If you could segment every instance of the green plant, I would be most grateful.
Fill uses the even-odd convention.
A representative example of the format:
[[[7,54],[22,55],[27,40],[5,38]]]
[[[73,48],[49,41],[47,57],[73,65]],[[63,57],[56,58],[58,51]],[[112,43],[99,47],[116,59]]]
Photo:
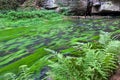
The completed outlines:
[[[120,41],[114,41],[110,40],[110,34],[108,37],[108,33],[104,33],[99,36],[101,37],[99,41],[102,47],[103,48],[94,48],[92,44],[91,43],[87,44],[77,44],[79,45],[75,47],[79,50],[82,50],[84,55],[82,56],[75,57],[73,56],[66,56],[66,57],[62,54],[58,54],[55,56],[57,60],[55,61],[50,61],[51,64],[48,66],[52,69],[48,72],[48,77],[50,77],[54,80],[108,80],[108,78],[113,71],[113,70],[117,68],[117,59],[116,57],[119,52],[119,49]],[[103,39],[106,38],[107,35],[107,39]],[[115,43],[114,45],[112,44]]]
[[[53,78],[53,80],[107,80],[108,76],[110,76],[109,72],[113,72],[111,71],[116,68],[115,62],[116,60],[115,61],[115,56],[113,54],[109,53],[101,52],[97,52],[94,50],[89,50],[84,57],[69,57],[71,56],[64,57],[63,55],[59,54],[55,57],[57,57],[57,62],[51,62],[51,65],[48,65],[51,67],[51,71],[48,74],[49,76]]]
[[[27,64],[29,68],[31,66],[35,63],[34,62],[38,60],[44,56],[48,54],[48,52],[47,52],[42,48],[38,48],[40,49],[37,49],[34,53],[19,60],[13,63],[11,63],[11,64],[1,68],[0,71],[1,75],[7,72],[12,72],[17,73],[18,71],[17,72],[18,67],[25,64],[26,66]],[[11,69],[12,67],[13,69]],[[13,67],[14,67],[15,68],[13,68]]]
[[[17,78],[17,80],[33,80],[33,73],[28,71],[31,69],[26,66],[28,65],[23,65],[19,67],[19,74],[20,74]]]
[[[44,18],[51,19],[49,18],[60,16],[59,14],[54,12],[54,11],[40,10],[41,11],[34,10],[36,11],[32,10],[34,11],[16,11],[18,12],[14,11],[11,11],[6,14],[8,19],[16,20],[21,19],[27,19],[30,18],[28,19],[33,18]]]
[[[16,80],[15,77],[16,79],[16,75],[13,73],[7,73],[4,75],[4,79],[7,80]]]
[[[120,48],[120,41],[110,41],[106,47],[105,45],[106,49],[105,47],[106,52],[118,54],[120,54],[120,50],[119,52]]]
[[[16,10],[19,5],[19,4],[17,0],[0,0],[0,10],[7,10],[12,9]],[[9,4],[8,5],[8,3],[9,3]]]
[[[7,80],[33,80],[34,78],[33,77],[33,73],[29,72],[29,67],[28,69],[27,65],[23,65],[19,67],[19,75],[17,75],[13,73],[7,73],[4,75],[4,79]]]
[[[99,43],[104,45],[109,44],[107,43],[111,41],[111,34],[110,33],[101,31],[100,36]]]

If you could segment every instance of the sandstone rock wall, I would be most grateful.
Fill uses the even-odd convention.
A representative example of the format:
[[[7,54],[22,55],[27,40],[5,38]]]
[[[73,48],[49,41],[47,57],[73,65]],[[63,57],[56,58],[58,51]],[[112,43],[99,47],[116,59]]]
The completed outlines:
[[[41,6],[48,9],[56,9],[58,7],[68,7],[69,11],[73,11],[74,13],[74,11],[80,13],[84,13],[86,10],[88,0],[18,0],[21,1],[25,1],[23,5],[24,6],[37,6],[41,7]],[[120,1],[116,0],[90,0],[93,1],[92,13],[107,13],[120,12]],[[41,4],[41,1],[45,1],[43,2]]]
[[[70,3],[70,5],[71,9],[75,9],[79,10],[83,11],[81,10],[85,11],[87,6],[87,0],[72,0]]]
[[[92,13],[109,13],[120,12],[120,0],[90,0],[93,1]],[[82,12],[86,11],[86,8],[88,0],[56,0],[56,4],[58,4],[60,6],[67,6],[71,8],[69,8],[71,11]]]
[[[70,3],[71,0],[55,0],[55,3],[62,7],[68,7]]]
[[[120,12],[120,1],[115,0],[103,1],[97,0],[93,0],[93,4],[92,13],[109,13]]]

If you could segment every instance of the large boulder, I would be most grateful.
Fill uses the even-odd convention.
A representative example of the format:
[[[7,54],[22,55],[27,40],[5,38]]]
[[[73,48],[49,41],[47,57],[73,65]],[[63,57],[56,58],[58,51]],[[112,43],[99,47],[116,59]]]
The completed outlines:
[[[56,9],[58,7],[56,3],[55,5],[55,0],[45,0],[44,8],[45,7],[47,9]]]
[[[78,15],[84,14],[87,8],[87,0],[72,0],[70,3],[70,11],[74,12]]]
[[[70,2],[70,6],[71,10],[75,10],[76,8],[76,10],[85,11],[87,7],[87,0],[73,0]]]
[[[100,0],[93,0],[93,6],[98,7],[101,5],[101,4]]]
[[[86,12],[88,10],[88,6],[90,6],[90,5],[88,5],[88,2],[92,2],[93,0],[90,0],[88,1],[88,0],[57,0],[56,2],[61,5],[62,4],[62,6],[65,6],[67,8],[63,10],[66,10],[68,12],[68,14],[70,14],[70,15],[72,14],[72,15],[78,15],[79,16],[79,15],[85,15]],[[61,9],[59,8],[57,9],[57,11],[60,11]],[[63,3],[63,4],[62,3]],[[66,6],[67,6],[67,7]],[[91,8],[91,7],[90,8]],[[68,11],[67,10],[68,10]]]
[[[61,7],[68,7],[70,3],[70,0],[56,0],[55,3],[59,5]]]
[[[111,1],[106,1],[108,2],[103,2],[102,1],[101,6],[99,10],[101,12],[118,12],[119,11],[120,13],[120,6],[116,4]]]
[[[98,1],[94,2],[96,1],[94,0],[93,4],[92,13],[117,13],[115,12],[119,13],[120,11],[120,2],[118,1],[111,1],[113,0],[109,1],[104,1],[102,2]]]

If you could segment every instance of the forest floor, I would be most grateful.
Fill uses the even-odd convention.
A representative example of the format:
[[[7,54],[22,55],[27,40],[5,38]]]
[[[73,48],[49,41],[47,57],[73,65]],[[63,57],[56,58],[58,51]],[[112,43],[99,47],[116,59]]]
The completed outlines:
[[[50,20],[37,18],[29,19],[22,19],[13,21],[5,18],[1,18],[0,21],[0,64],[0,74],[2,75],[7,72],[12,72],[16,73],[20,65],[27,65],[30,67],[34,65],[40,60],[38,59],[42,57],[46,54],[43,54],[37,57],[34,57],[34,56],[39,54],[38,52],[39,50],[42,54],[42,48],[48,48],[65,54],[73,52],[76,52],[70,47],[73,45],[77,42],[89,42],[93,41],[98,40],[100,31],[110,32],[115,34],[120,33],[120,19],[80,19],[69,21],[57,18],[54,18]],[[120,78],[119,79],[110,79],[113,80],[120,80]],[[120,40],[120,36],[116,38]],[[120,74],[119,73],[119,78],[120,76]],[[31,59],[32,56],[32,61]]]

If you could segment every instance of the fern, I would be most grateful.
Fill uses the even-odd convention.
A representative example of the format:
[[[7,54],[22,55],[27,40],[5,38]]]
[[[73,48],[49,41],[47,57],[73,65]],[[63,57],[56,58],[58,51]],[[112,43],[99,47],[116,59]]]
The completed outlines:
[[[116,68],[115,62],[116,64],[115,56],[110,53],[106,53],[103,51],[90,50],[85,53],[86,55],[83,57],[71,57],[69,56],[65,57],[61,54],[57,54],[57,62],[50,61],[51,63],[51,65],[48,65],[51,67],[51,71],[47,74],[50,76],[55,80],[107,80],[107,79],[109,76],[109,72],[110,72],[114,69]]]
[[[92,44],[90,43],[85,44],[77,43],[79,45],[73,47],[78,49],[76,50],[83,50],[83,52],[84,56],[73,57],[71,56],[66,56],[66,57],[62,54],[60,54],[60,53],[55,56],[57,59],[56,61],[50,61],[51,64],[49,66],[51,69],[52,70],[48,72],[48,76],[52,78],[54,80],[108,80],[108,78],[113,71],[113,70],[117,68],[117,59],[116,57],[119,52],[120,46],[120,41],[114,41],[110,39],[110,34],[108,33],[103,32],[100,36],[100,41],[99,39],[100,47],[102,43],[103,48],[96,48],[94,49]],[[51,51],[54,52],[56,51]]]
[[[111,42],[111,37],[110,39],[111,34],[110,33],[101,31],[100,36],[99,43],[104,44],[102,45],[106,45],[110,40]]]
[[[17,75],[13,73],[7,73],[4,75],[4,79],[7,80],[34,80],[33,75],[30,71],[29,73],[29,67],[28,69],[27,65],[23,65],[19,67],[19,75]]]
[[[106,51],[110,53],[120,54],[120,41],[110,41],[106,47]]]
[[[16,75],[13,73],[7,73],[4,75],[4,79],[7,80],[16,80]]]
[[[19,74],[20,74],[17,78],[17,80],[31,80],[32,78],[32,74],[33,73],[29,72],[29,67],[28,69],[27,65],[23,65],[19,67]]]

